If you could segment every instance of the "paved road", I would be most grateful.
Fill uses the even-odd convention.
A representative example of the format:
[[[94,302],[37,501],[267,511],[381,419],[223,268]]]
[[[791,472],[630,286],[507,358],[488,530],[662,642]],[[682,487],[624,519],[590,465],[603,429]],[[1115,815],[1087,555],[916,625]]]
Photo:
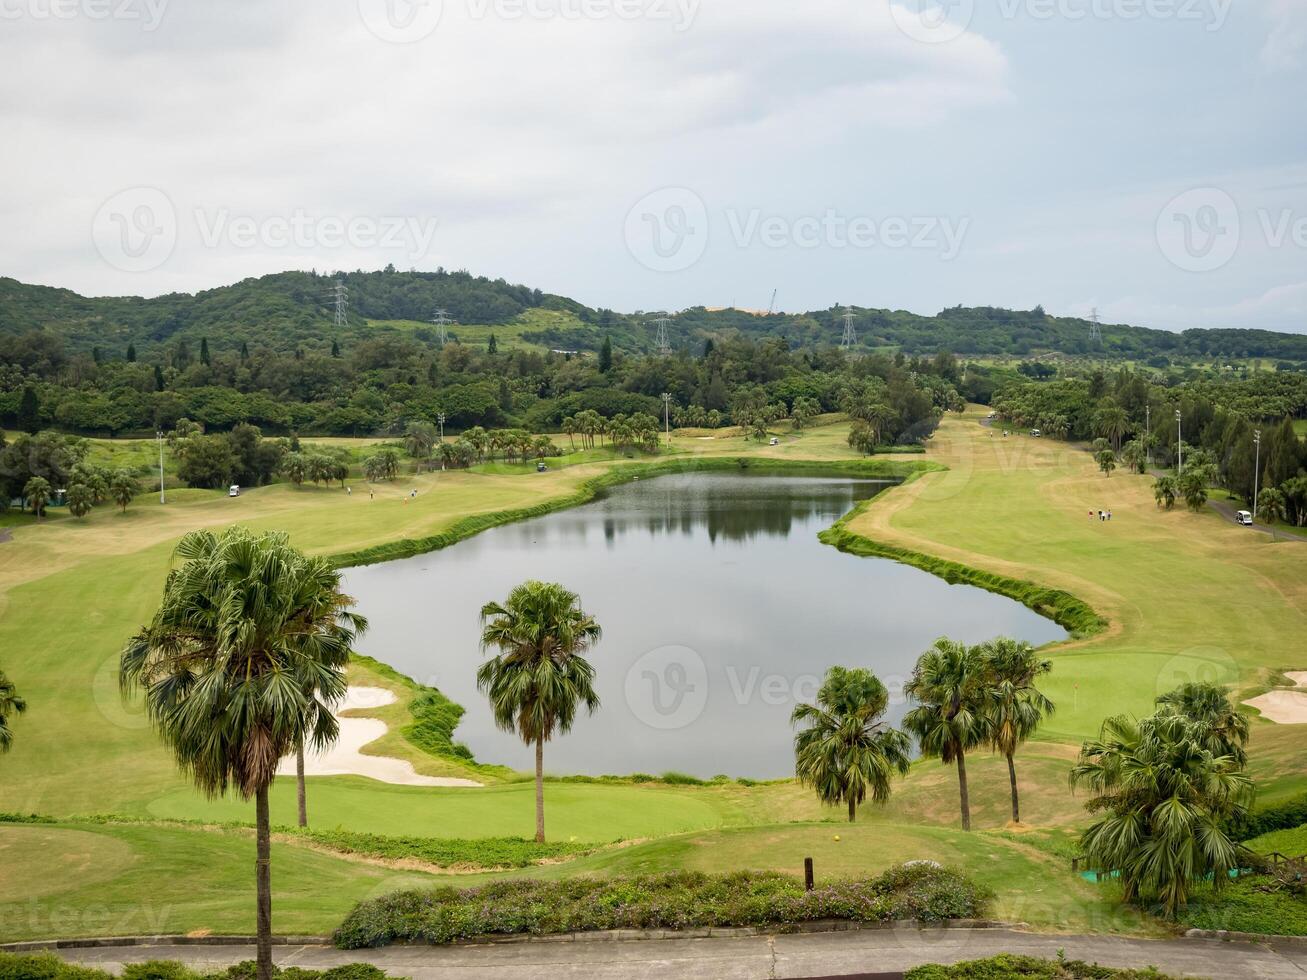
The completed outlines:
[[[1262,524],[1255,524],[1246,530],[1270,534],[1275,540],[1284,541],[1307,541],[1305,537]],[[1208,505],[1231,523],[1236,523],[1235,517],[1239,507],[1226,501],[1209,500]]]
[[[926,962],[950,963],[1008,952],[1053,958],[1063,949],[1068,957],[1111,966],[1155,967],[1178,976],[1271,980],[1307,978],[1307,946],[1270,946],[1209,940],[1152,941],[1109,937],[1067,937],[1028,934],[1005,930],[884,930],[767,937],[535,943],[466,947],[395,947],[349,953],[323,947],[276,947],[277,963],[319,968],[357,961],[374,963],[391,974],[421,980],[536,980],[541,977],[566,980],[617,980],[679,978],[690,980],[753,980],[757,978],[809,978],[897,972]],[[253,957],[253,948],[184,946],[65,950],[59,954],[72,961],[112,969],[149,959],[180,959],[195,966],[214,968]]]

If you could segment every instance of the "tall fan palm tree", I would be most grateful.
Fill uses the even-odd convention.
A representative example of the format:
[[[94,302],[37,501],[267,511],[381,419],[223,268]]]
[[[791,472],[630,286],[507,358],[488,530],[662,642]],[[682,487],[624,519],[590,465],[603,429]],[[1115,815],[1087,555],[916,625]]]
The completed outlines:
[[[1229,871],[1239,865],[1239,847],[1228,835],[1224,827],[1247,813],[1253,785],[1233,756],[1214,754],[1203,745],[1207,734],[1201,725],[1173,712],[1161,712],[1139,721],[1120,715],[1104,722],[1098,739],[1085,743],[1071,775],[1071,786],[1088,785],[1095,795],[1086,808],[1102,816],[1081,835],[1082,850],[1101,872],[1119,872],[1125,900],[1160,898],[1165,914],[1171,918],[1186,903],[1191,887],[1210,879],[1218,889],[1228,880]]]
[[[125,694],[143,692],[146,714],[182,768],[203,793],[215,798],[231,788],[256,805],[257,967],[259,980],[272,977],[270,843],[268,793],[280,760],[305,738],[316,746],[326,746],[338,735],[336,721],[324,704],[309,704],[318,695],[330,702],[344,695],[350,636],[348,628],[322,628],[323,595],[338,591],[339,573],[321,558],[307,558],[289,546],[286,534],[235,528],[218,535],[205,531],[186,534],[174,553],[183,562],[168,575],[160,606],[152,620],[125,644],[120,663],[120,684]]]
[[[796,774],[801,782],[814,788],[822,802],[831,805],[847,804],[849,822],[855,821],[857,808],[870,795],[874,802],[882,803],[889,799],[894,772],[904,776],[910,769],[910,741],[902,731],[885,726],[881,720],[888,705],[888,693],[881,681],[867,669],[830,668],[813,704],[799,704],[792,713],[792,723],[810,725],[795,736]]]
[[[999,638],[980,645],[986,670],[986,710],[989,717],[989,740],[993,748],[1005,756],[1009,773],[1013,823],[1020,823],[1019,798],[1014,758],[1017,749],[1033,734],[1044,719],[1054,713],[1055,705],[1034,686],[1037,678],[1052,671],[1052,662],[1038,655],[1030,644],[1006,638]]]
[[[971,830],[968,781],[965,760],[966,751],[984,743],[989,736],[989,720],[986,710],[985,687],[985,664],[977,649],[943,638],[919,658],[912,677],[905,687],[905,693],[919,703],[905,716],[904,727],[917,738],[923,756],[939,758],[945,765],[956,764],[958,775],[962,826],[965,831]]]
[[[1225,690],[1213,683],[1191,682],[1183,685],[1159,697],[1156,702],[1161,709],[1181,715],[1197,723],[1204,734],[1202,740],[1205,747],[1216,756],[1227,755],[1233,758],[1241,768],[1247,765],[1246,747],[1250,736],[1248,719],[1232,705]]]
[[[10,725],[11,719],[25,712],[27,708],[26,701],[18,694],[15,686],[1,670],[0,673],[0,752],[7,752],[11,749],[13,734]]]
[[[478,687],[488,695],[495,721],[501,729],[517,733],[535,752],[536,841],[544,842],[543,743],[570,730],[581,705],[592,715],[599,707],[599,698],[593,687],[594,668],[583,655],[603,634],[597,622],[580,608],[577,596],[560,585],[529,581],[513,589],[505,603],[490,602],[482,608],[482,647],[499,651],[482,665],[477,674]]]

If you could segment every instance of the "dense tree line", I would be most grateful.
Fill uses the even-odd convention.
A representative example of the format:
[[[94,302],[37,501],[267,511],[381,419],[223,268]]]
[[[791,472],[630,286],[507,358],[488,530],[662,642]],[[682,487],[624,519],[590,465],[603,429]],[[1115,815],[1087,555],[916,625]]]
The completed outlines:
[[[1110,457],[1143,474],[1150,460],[1156,468],[1175,468],[1177,474],[1159,479],[1157,494],[1159,505],[1169,508],[1182,498],[1193,509],[1206,504],[1208,486],[1218,485],[1253,505],[1254,489],[1273,491],[1265,499],[1273,509],[1269,517],[1286,519],[1297,525],[1307,525],[1307,447],[1295,431],[1294,420],[1307,417],[1307,375],[1287,372],[1262,373],[1251,379],[1202,379],[1171,386],[1160,385],[1141,373],[1124,369],[1114,373],[1013,383],[996,394],[992,404],[1001,419],[1016,425],[1042,429],[1047,436],[1080,440],[1102,440],[1094,447],[1106,474]],[[1260,453],[1255,442],[1256,431],[1261,431]]]
[[[437,423],[441,415],[454,432],[474,428],[560,432],[566,419],[592,412],[605,419],[664,416],[663,392],[668,394],[679,424],[736,424],[756,429],[782,418],[797,418],[800,427],[815,414],[881,404],[885,415],[877,424],[885,442],[917,442],[930,435],[939,412],[958,403],[961,369],[951,354],[927,360],[877,354],[852,358],[835,349],[793,350],[782,340],[710,339],[695,353],[681,352],[668,357],[628,355],[605,348],[597,358],[529,350],[497,351],[456,343],[425,342],[414,334],[383,333],[326,350],[222,349],[218,343],[176,341],[153,361],[99,358],[69,351],[57,334],[40,331],[0,340],[0,423],[31,432],[49,428],[108,435],[172,430],[184,418],[199,423],[210,434],[252,425],[273,433],[305,432],[338,435],[402,435],[412,422]],[[221,468],[222,445],[212,442],[193,450]],[[247,460],[247,472],[266,472]]]

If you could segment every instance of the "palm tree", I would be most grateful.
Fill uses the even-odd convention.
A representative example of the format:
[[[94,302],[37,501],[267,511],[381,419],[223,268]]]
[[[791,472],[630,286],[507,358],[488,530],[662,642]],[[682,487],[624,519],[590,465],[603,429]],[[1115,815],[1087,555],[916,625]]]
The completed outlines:
[[[989,722],[985,700],[985,664],[977,649],[943,638],[919,658],[910,681],[905,686],[905,693],[919,703],[904,718],[904,727],[917,738],[923,757],[939,757],[945,765],[956,764],[958,773],[962,827],[968,832],[971,828],[967,775],[965,761],[966,750],[983,744],[989,736]]]
[[[139,490],[136,480],[128,470],[120,469],[113,474],[110,483],[109,491],[112,498],[120,507],[123,514]]]
[[[1098,433],[1111,441],[1115,450],[1119,452],[1124,435],[1128,433],[1130,428],[1129,416],[1123,408],[1114,401],[1106,399],[1103,405],[1096,414],[1094,420],[1095,429]]]
[[[50,499],[51,489],[49,482],[44,477],[34,476],[27,481],[23,488],[23,496],[27,506],[30,506],[39,522]]]
[[[981,645],[981,649],[987,671],[986,691],[990,730],[989,737],[992,747],[1006,758],[1009,773],[1013,824],[1021,823],[1018,790],[1014,759],[1017,748],[1033,735],[1041,722],[1056,711],[1054,704],[1035,687],[1035,679],[1052,671],[1052,661],[1041,658],[1030,644],[1006,638],[1000,638]]]
[[[1248,719],[1232,705],[1224,689],[1213,683],[1189,682],[1157,698],[1156,703],[1162,710],[1180,715],[1198,724],[1204,733],[1203,744],[1214,755],[1232,757],[1242,769],[1247,761],[1246,747],[1250,736]]]
[[[1226,825],[1246,815],[1254,786],[1234,757],[1214,754],[1203,745],[1207,735],[1200,724],[1168,710],[1137,721],[1123,715],[1105,720],[1098,739],[1085,743],[1071,775],[1072,787],[1086,783],[1095,795],[1086,808],[1102,816],[1083,833],[1080,844],[1087,858],[1102,872],[1119,873],[1126,901],[1158,897],[1170,918],[1186,903],[1191,886],[1210,880],[1217,889],[1227,883],[1229,871],[1239,865],[1239,846],[1226,834]]]
[[[218,797],[231,788],[256,804],[257,967],[259,980],[271,979],[271,889],[268,791],[281,759],[306,737],[319,748],[337,737],[337,723],[325,705],[310,705],[314,690],[331,702],[344,694],[349,648],[345,629],[321,629],[323,595],[338,591],[339,573],[323,558],[306,558],[289,546],[286,534],[234,527],[219,535],[207,531],[191,532],[180,541],[174,555],[183,561],[167,578],[160,607],[150,622],[125,644],[118,673],[124,694],[143,691],[147,716],[171,750],[179,767],[207,796]]]
[[[800,704],[793,710],[792,724],[811,724],[795,736],[796,773],[801,783],[813,787],[826,805],[847,804],[849,822],[855,821],[857,808],[870,794],[873,801],[881,804],[890,798],[892,774],[906,775],[910,768],[910,741],[902,731],[884,726],[881,721],[888,704],[888,692],[878,678],[868,670],[833,667],[828,671],[815,704]]]
[[[544,842],[543,746],[556,733],[569,733],[581,704],[592,714],[599,708],[599,698],[593,687],[594,667],[582,656],[603,634],[597,622],[579,607],[577,596],[560,585],[529,581],[513,589],[505,603],[490,602],[481,609],[482,647],[500,651],[483,664],[477,674],[478,688],[488,695],[496,724],[505,731],[516,732],[526,744],[535,746],[536,841]]]
[[[1174,508],[1179,492],[1179,485],[1176,478],[1166,474],[1156,480],[1154,486],[1154,494],[1158,507],[1170,510]]]
[[[13,735],[10,726],[10,719],[25,712],[27,708],[25,700],[18,694],[15,686],[0,669],[0,753],[7,752],[11,749]]]
[[[71,514],[80,520],[93,509],[94,503],[93,491],[84,484],[75,484],[68,489],[67,498],[67,505]]]

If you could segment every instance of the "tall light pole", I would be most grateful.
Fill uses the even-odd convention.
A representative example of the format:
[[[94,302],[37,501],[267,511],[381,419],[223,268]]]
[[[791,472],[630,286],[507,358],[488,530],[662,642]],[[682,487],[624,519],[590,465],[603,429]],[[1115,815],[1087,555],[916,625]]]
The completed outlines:
[[[668,444],[670,444],[670,403],[673,396],[669,393],[663,393],[661,397],[664,403],[665,419],[665,433]]]
[[[1255,431],[1254,438],[1256,459],[1255,466],[1255,477],[1253,501],[1253,517],[1256,521],[1258,507],[1260,468],[1260,449],[1262,438],[1262,431],[1259,429]]]
[[[156,430],[156,436],[159,452],[160,504],[166,504],[166,499],[164,481],[164,471],[163,434],[161,430]]]
[[[443,448],[444,438],[443,429],[446,419],[446,414],[442,412],[438,414],[439,433],[440,441]],[[442,471],[445,471],[444,453],[442,448]]]
[[[1175,417],[1177,424],[1177,445],[1178,475],[1183,476],[1183,452],[1182,429],[1182,414],[1180,410],[1176,410]]]
[[[1144,436],[1144,440],[1146,453],[1146,472],[1151,471],[1151,403],[1146,404],[1146,424]]]

